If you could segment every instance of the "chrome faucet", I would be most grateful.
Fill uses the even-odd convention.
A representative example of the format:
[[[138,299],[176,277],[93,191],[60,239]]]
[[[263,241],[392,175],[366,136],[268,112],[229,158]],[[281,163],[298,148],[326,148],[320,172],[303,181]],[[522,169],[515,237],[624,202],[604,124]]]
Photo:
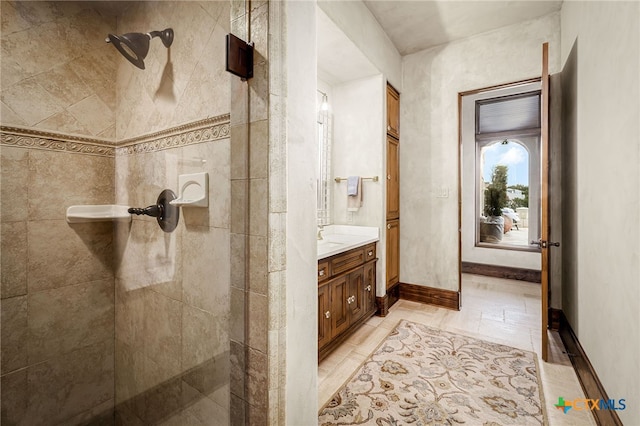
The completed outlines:
[[[317,240],[323,240],[322,231],[323,231],[323,227],[322,225],[318,225],[317,238]]]

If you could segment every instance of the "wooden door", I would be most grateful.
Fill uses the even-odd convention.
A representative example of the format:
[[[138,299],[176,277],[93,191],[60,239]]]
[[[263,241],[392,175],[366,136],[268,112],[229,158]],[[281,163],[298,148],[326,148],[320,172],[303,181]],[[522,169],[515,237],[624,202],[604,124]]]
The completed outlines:
[[[547,361],[548,357],[548,336],[549,300],[549,247],[558,243],[549,243],[549,81],[548,58],[548,43],[543,43],[542,50],[541,127],[541,237],[539,243],[541,250],[541,283],[542,337],[541,348],[543,361]]]
[[[318,287],[318,348],[322,348],[326,344],[331,341],[331,314],[330,291],[330,285],[326,284]]]
[[[397,139],[399,139],[399,128],[400,114],[399,93],[391,86],[387,84],[387,133],[393,136]]]
[[[387,136],[387,216],[387,220],[395,219],[399,218],[399,144],[397,140],[391,137]]]
[[[348,328],[349,324],[349,311],[347,302],[348,296],[349,298],[348,273],[329,282],[330,287],[331,313],[331,337],[333,338]]]
[[[386,288],[389,289],[399,282],[399,220],[387,221],[386,245],[387,249],[386,252]]]
[[[365,314],[364,305],[364,269],[361,267],[350,273],[349,274],[349,294],[347,302],[349,310],[349,324],[353,323],[361,318]]]

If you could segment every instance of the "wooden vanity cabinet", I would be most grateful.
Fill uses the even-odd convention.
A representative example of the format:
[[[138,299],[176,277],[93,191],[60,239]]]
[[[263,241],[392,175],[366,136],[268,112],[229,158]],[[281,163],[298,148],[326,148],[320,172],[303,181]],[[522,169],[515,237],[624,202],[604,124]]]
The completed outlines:
[[[400,105],[399,94],[391,85],[387,84],[387,133],[393,136],[398,140],[400,136]]]
[[[318,262],[318,357],[320,361],[354,332],[369,318],[376,312],[375,293],[376,277],[375,266],[377,261],[375,243],[344,252]]]

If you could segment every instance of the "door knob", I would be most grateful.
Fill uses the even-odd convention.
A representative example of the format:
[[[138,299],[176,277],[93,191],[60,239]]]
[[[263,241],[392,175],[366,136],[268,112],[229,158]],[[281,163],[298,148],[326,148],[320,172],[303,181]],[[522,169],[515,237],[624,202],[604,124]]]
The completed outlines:
[[[331,315],[330,312],[331,311],[326,311],[325,314],[324,314],[327,319],[329,319]]]
[[[532,240],[530,244],[532,245],[536,245],[541,248],[547,248],[551,246],[559,247],[561,243],[557,242],[549,242],[545,240],[539,239],[541,240],[535,241]]]

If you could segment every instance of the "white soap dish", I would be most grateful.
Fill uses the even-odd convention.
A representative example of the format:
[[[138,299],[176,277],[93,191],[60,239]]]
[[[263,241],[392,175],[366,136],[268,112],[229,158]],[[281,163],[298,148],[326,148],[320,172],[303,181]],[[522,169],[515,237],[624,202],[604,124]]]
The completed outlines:
[[[118,205],[74,205],[67,208],[66,215],[66,219],[68,223],[77,223],[103,221],[116,220],[131,220],[131,214],[128,213],[128,206]]]
[[[208,207],[208,173],[204,172],[199,173],[179,175],[179,194],[177,199],[170,201],[170,204],[185,207]]]

